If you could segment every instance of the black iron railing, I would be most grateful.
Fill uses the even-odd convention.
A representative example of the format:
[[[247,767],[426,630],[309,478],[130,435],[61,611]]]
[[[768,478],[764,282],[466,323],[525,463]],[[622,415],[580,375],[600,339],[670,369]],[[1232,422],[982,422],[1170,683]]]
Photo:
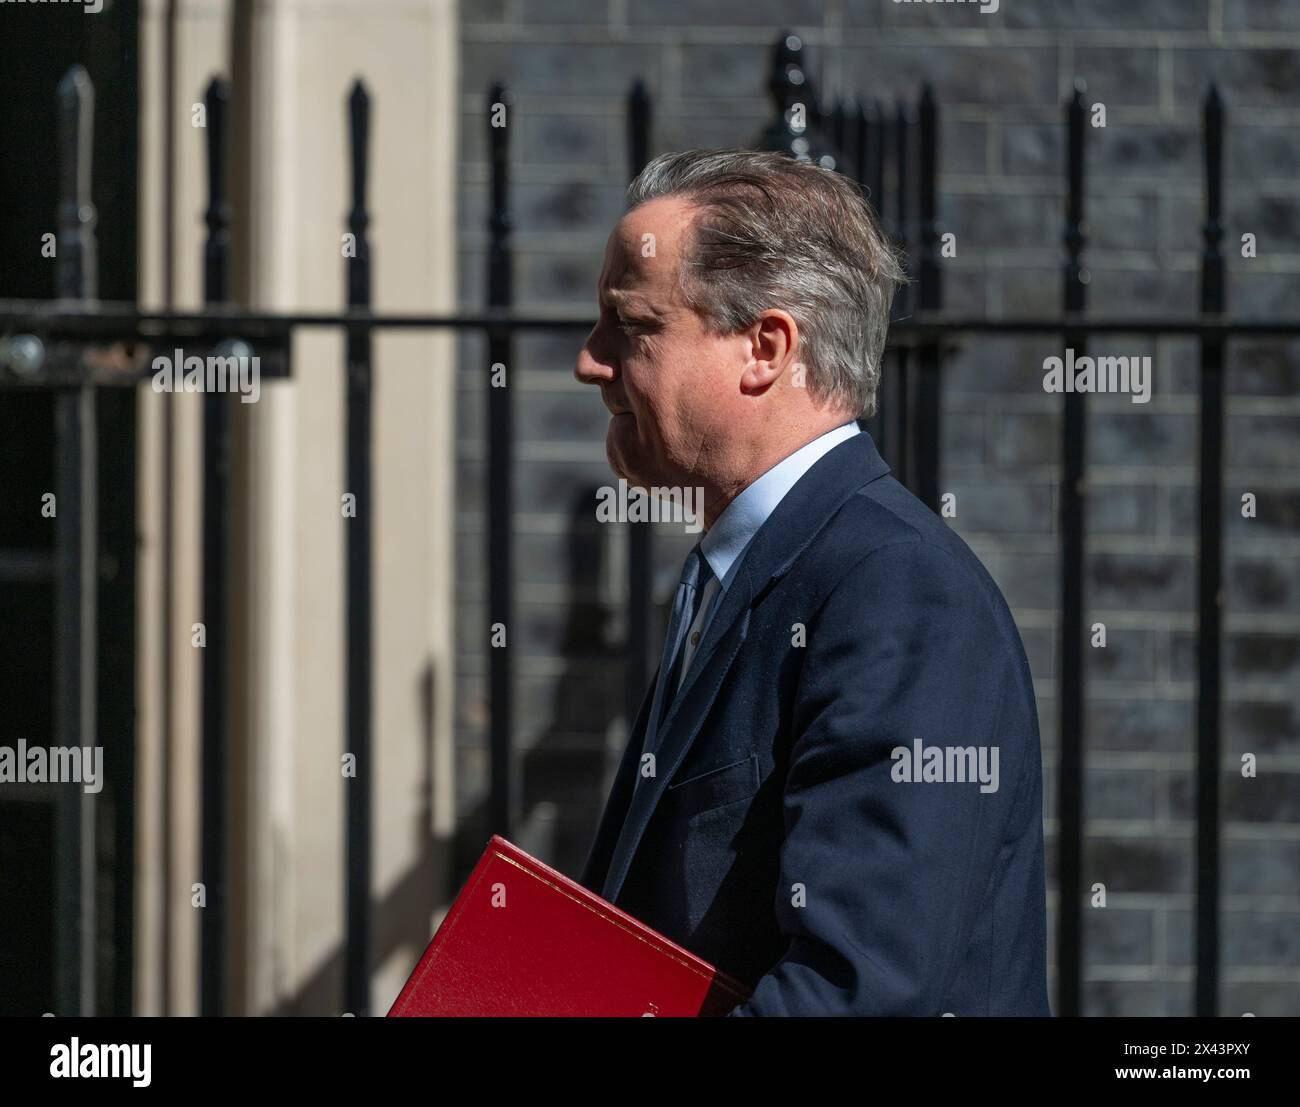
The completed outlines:
[[[290,334],[294,327],[332,325],[346,332],[346,483],[357,507],[346,528],[346,751],[356,756],[356,776],[347,782],[345,1004],[352,1013],[368,1012],[371,964],[372,598],[372,333],[378,329],[449,329],[487,335],[488,622],[512,626],[514,605],[511,563],[514,415],[509,381],[516,333],[527,330],[586,331],[590,317],[514,311],[509,206],[509,126],[492,124],[513,109],[508,89],[493,84],[487,106],[491,166],[487,304],[485,312],[389,314],[371,312],[366,178],[370,99],[358,81],[349,100],[352,200],[346,223],[354,246],[345,263],[347,309],[336,313],[245,312],[230,305],[230,208],[226,198],[228,89],[217,79],[207,89],[209,190],[203,312],[143,311],[131,304],[95,303],[88,144],[91,92],[85,73],[74,71],[59,89],[65,120],[59,262],[61,302],[0,302],[0,389],[45,388],[59,394],[56,439],[60,504],[56,566],[58,698],[57,741],[71,746],[90,733],[94,658],[94,389],[139,382],[145,370],[100,372],[80,352],[91,342],[125,342],[146,350],[237,342],[261,356],[264,374],[287,375]],[[819,102],[806,73],[797,37],[785,34],[775,50],[771,86],[777,113],[762,142],[835,167],[862,183],[892,237],[916,253],[915,284],[900,293],[890,337],[891,366],[871,428],[897,473],[932,507],[939,502],[942,357],[957,340],[982,335],[1056,334],[1078,352],[1092,334],[1193,335],[1201,346],[1198,725],[1197,762],[1196,1014],[1213,1015],[1218,1003],[1219,804],[1224,347],[1235,336],[1300,334],[1300,322],[1226,320],[1222,254],[1222,103],[1213,89],[1205,102],[1206,201],[1200,318],[1090,318],[1084,315],[1084,90],[1080,84],[1065,107],[1068,141],[1063,314],[1057,317],[1000,321],[943,315],[938,206],[938,107],[928,86],[915,106]],[[230,397],[214,393],[204,405],[203,617],[208,635],[202,670],[202,873],[208,896],[201,929],[201,1010],[209,1015],[227,1011],[231,756]],[[1066,392],[1061,450],[1061,541],[1058,1015],[1081,1013],[1084,790],[1086,395]],[[60,1011],[88,1011],[86,920],[93,907],[80,802],[62,806],[57,839]],[[491,830],[508,835],[517,807],[512,759],[514,659],[509,635],[503,648],[489,649]],[[651,529],[641,522],[630,527],[625,702],[630,721],[651,675]],[[652,104],[644,84],[634,83],[627,104],[629,171],[637,173],[650,156]]]

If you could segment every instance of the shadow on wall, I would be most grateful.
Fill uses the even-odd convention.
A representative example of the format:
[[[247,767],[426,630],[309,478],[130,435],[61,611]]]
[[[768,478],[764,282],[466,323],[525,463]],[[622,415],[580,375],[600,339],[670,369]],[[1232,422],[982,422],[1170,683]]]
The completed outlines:
[[[585,860],[605,801],[606,734],[612,721],[623,715],[622,680],[603,679],[602,672],[624,654],[624,644],[610,631],[611,610],[601,597],[600,583],[609,573],[609,527],[596,519],[597,488],[586,485],[575,495],[568,514],[563,626],[557,640],[562,672],[554,679],[550,722],[528,749],[521,752],[514,767],[519,779],[519,806],[509,838],[566,874],[577,874]],[[460,821],[452,892],[463,884],[490,838],[489,797],[485,794],[479,804],[464,813]],[[517,707],[515,734],[518,742],[520,712]],[[522,621],[528,614],[520,609],[515,617]],[[523,701],[516,690],[516,704]]]
[[[433,837],[433,771],[432,756],[435,718],[434,671],[431,661],[425,668],[421,681],[422,724],[423,728],[420,811],[417,825],[415,861],[389,893],[376,902],[372,898],[374,947],[372,965],[383,965],[398,949],[413,949],[412,966],[429,941],[428,923],[437,905],[446,901],[445,890],[437,886],[437,875],[448,871],[452,844]],[[271,1012],[277,1016],[317,1016],[343,1013],[345,944],[340,943],[293,995],[285,999]],[[372,1009],[371,1014],[384,1015],[386,1010]]]
[[[622,682],[593,676],[593,668],[623,656],[624,644],[611,633],[611,610],[601,597],[600,583],[609,574],[609,528],[595,519],[596,488],[591,485],[575,496],[568,515],[563,626],[557,643],[563,669],[555,680],[550,723],[517,759],[520,805],[510,837],[560,870],[575,875],[586,859],[606,797],[606,734],[612,722],[623,714]],[[432,835],[432,777],[433,675],[431,666],[425,670],[423,695],[425,730],[421,827],[415,861],[395,888],[375,905],[375,965],[381,964],[400,947],[425,948],[427,923],[439,904],[449,904],[464,883],[490,837],[488,795],[458,818],[459,830],[453,842],[437,842]],[[341,943],[292,997],[282,1002],[273,1014],[291,1016],[333,1014],[341,1010],[345,950]]]

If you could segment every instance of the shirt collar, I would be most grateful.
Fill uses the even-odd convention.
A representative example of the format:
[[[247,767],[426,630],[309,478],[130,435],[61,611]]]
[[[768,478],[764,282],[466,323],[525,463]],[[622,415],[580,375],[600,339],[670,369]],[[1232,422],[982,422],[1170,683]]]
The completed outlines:
[[[701,541],[701,553],[724,589],[730,584],[728,575],[735,569],[749,543],[788,492],[821,457],[842,442],[862,432],[854,420],[825,433],[789,455],[749,485],[728,504]]]

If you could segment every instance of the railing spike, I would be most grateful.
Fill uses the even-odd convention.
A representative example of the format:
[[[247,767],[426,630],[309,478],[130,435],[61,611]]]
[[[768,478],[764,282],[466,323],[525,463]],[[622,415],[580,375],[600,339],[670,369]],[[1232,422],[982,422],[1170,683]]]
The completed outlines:
[[[70,67],[57,86],[60,153],[60,198],[57,240],[56,293],[60,298],[91,299],[97,297],[97,255],[95,233],[97,218],[92,196],[94,88],[86,69],[78,64]]]

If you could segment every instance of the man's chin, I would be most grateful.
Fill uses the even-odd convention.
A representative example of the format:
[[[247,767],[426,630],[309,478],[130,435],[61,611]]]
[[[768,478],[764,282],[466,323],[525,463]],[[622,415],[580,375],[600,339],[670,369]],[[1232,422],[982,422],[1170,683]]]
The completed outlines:
[[[645,486],[642,481],[628,465],[622,460],[620,455],[615,451],[607,449],[607,460],[611,469],[616,476],[626,481],[630,488],[640,488]]]
[[[607,462],[615,475],[625,480],[630,488],[647,488],[651,483],[646,477],[639,459],[634,435],[630,436],[617,435],[615,423],[621,420],[631,421],[632,416],[614,416],[607,436],[606,447]],[[626,441],[630,437],[632,441]]]

